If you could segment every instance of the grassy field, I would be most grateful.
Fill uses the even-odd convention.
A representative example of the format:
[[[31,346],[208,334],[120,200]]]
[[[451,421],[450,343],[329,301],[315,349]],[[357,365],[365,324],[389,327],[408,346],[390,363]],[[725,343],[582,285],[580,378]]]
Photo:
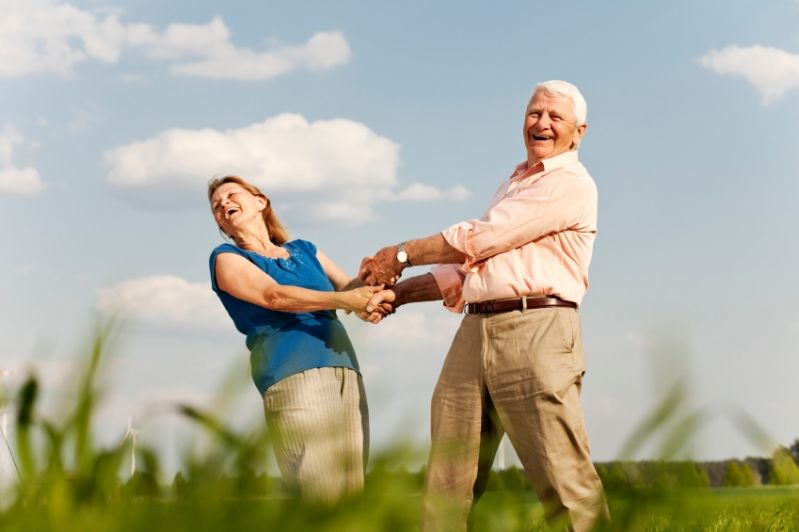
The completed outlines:
[[[268,452],[267,435],[264,427],[239,433],[224,424],[224,413],[204,412],[186,404],[175,407],[215,442],[203,453],[184,457],[180,476],[166,485],[158,454],[145,446],[137,446],[138,474],[123,482],[119,475],[131,453],[131,440],[123,440],[111,447],[99,447],[92,437],[92,418],[102,397],[96,384],[110,333],[107,329],[95,336],[72,400],[64,402],[64,411],[48,419],[38,409],[39,383],[33,375],[11,396],[0,397],[16,414],[16,462],[21,480],[13,492],[0,493],[0,531],[133,531],[152,532],[181,530],[288,531],[417,531],[421,512],[421,474],[405,472],[402,467],[408,451],[398,448],[373,456],[365,492],[332,506],[315,505],[284,494],[277,479],[253,473],[262,469]],[[674,483],[652,482],[643,487],[612,489],[608,495],[612,519],[606,530],[799,531],[799,486],[734,488],[678,488]],[[473,522],[476,531],[547,530],[541,507],[515,471],[508,475],[495,474],[487,492],[474,509]],[[655,414],[646,431],[639,431],[631,440],[636,446],[669,418],[661,413],[677,411],[675,401],[667,399]],[[689,433],[671,432],[670,447]]]
[[[664,492],[636,491],[609,494],[609,504],[613,521],[606,530],[621,530],[672,531],[676,530],[717,531],[799,531],[799,487],[756,487],[752,488],[707,488],[691,490],[684,489]],[[475,508],[475,530],[547,530],[540,505],[536,503],[534,495],[528,492],[489,492]]]
[[[331,507],[312,506],[286,496],[223,497],[213,494],[189,497],[119,497],[112,500],[74,505],[56,501],[28,501],[12,508],[0,516],[0,531],[58,530],[107,530],[152,532],[182,530],[228,530],[247,531],[280,530],[303,531],[388,531],[417,530],[419,523],[421,498],[418,492],[409,492],[384,485],[381,490],[370,486],[364,494]],[[758,487],[647,492],[611,493],[609,499],[613,522],[604,529],[613,530],[799,531],[799,488],[776,488]],[[495,491],[487,493],[474,509],[474,529],[480,531],[507,531],[548,530],[542,511],[533,494],[527,491]]]

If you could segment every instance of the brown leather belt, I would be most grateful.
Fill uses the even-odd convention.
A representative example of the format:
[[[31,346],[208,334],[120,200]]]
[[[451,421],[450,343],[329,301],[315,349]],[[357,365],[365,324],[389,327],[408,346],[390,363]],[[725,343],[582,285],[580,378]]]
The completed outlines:
[[[490,314],[519,310],[544,308],[551,307],[560,307],[577,308],[577,303],[562,300],[556,297],[521,297],[523,298],[483,301],[485,302],[469,303],[467,306],[467,314]]]

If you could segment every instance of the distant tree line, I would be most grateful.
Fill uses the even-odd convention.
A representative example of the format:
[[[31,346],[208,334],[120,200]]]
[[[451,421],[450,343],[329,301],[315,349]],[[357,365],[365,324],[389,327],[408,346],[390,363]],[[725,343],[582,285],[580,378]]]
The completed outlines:
[[[719,461],[700,462],[686,461],[643,461],[639,462],[623,461],[596,464],[604,485],[609,489],[636,487],[653,487],[658,488],[723,486],[738,487],[764,485],[786,485],[799,484],[799,439],[790,448],[780,447],[773,454],[771,458],[759,458],[749,457],[742,460],[734,459]]]
[[[604,486],[609,490],[640,488],[716,487],[729,486],[786,485],[799,484],[799,438],[789,447],[780,447],[775,450],[771,458],[750,458],[703,462],[685,461],[615,461],[595,464]],[[530,489],[529,481],[522,470],[513,467],[503,471],[496,471],[489,482],[488,489]]]
[[[799,484],[799,438],[789,447],[779,447],[770,458],[749,457],[741,460],[737,459],[704,462],[647,460],[643,461],[614,461],[595,464],[606,490],[612,491],[636,488],[669,489],[673,488],[740,487],[764,485],[784,485]],[[234,476],[218,475],[211,484],[215,492],[219,490],[262,496],[284,491],[279,478],[271,477],[265,473],[252,473]],[[367,484],[388,483],[397,488],[401,486],[408,491],[422,491],[425,470],[409,471],[403,468],[389,470],[381,469],[367,473]],[[491,471],[487,486],[488,491],[523,491],[532,489],[530,482],[523,470],[515,466],[502,470]],[[138,473],[120,486],[122,490],[141,496],[164,494],[163,490],[153,476],[144,471]],[[177,472],[169,491],[178,497],[196,495],[193,491],[207,484],[194,482]]]

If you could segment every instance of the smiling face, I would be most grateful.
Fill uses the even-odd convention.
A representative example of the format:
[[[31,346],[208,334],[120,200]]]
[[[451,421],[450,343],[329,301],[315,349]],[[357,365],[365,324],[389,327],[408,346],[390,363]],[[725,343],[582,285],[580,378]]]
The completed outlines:
[[[531,166],[544,159],[550,158],[576,148],[586,128],[585,124],[577,125],[573,104],[570,98],[552,94],[544,90],[537,90],[529,102],[523,128],[524,140],[528,155],[528,164]]]
[[[263,223],[262,211],[267,207],[267,198],[253,194],[237,183],[229,182],[223,184],[216,189],[210,199],[212,211],[216,221],[222,231],[231,236],[235,235],[240,229],[254,220]]]

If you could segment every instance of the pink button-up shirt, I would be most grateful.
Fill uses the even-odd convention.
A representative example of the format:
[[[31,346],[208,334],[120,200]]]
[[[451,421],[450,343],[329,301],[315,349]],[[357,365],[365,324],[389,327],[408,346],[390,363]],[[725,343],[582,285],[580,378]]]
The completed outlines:
[[[447,242],[468,257],[463,265],[448,264],[434,267],[432,273],[443,296],[445,306],[455,312],[461,312],[467,303],[524,296],[554,296],[580,304],[588,286],[588,270],[597,229],[597,191],[595,183],[579,160],[576,150],[542,160],[529,169],[527,161],[517,166],[510,178],[501,184],[494,196],[488,209],[481,218],[458,223],[441,232]]]

